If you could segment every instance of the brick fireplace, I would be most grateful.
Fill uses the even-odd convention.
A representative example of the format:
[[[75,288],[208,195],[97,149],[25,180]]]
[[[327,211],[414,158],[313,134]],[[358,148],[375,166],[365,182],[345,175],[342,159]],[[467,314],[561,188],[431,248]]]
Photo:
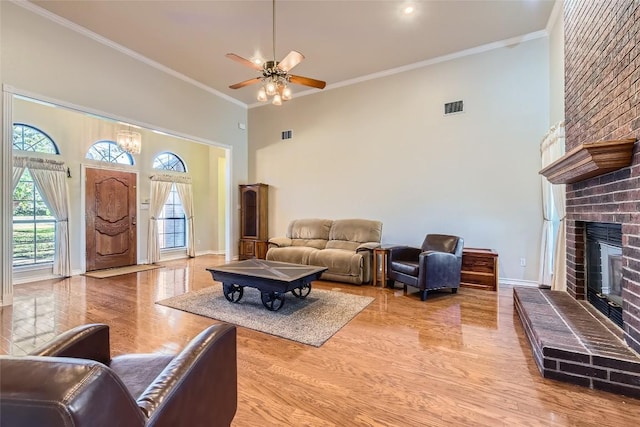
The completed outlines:
[[[584,143],[627,138],[640,138],[640,29],[640,3],[630,1],[596,2],[577,0],[566,0],[564,4],[565,48],[565,126],[567,152]],[[622,224],[622,295],[624,340],[635,352],[640,352],[640,153],[637,142],[633,150],[632,165],[615,171],[567,185],[567,286],[569,295],[577,299],[585,299],[585,228],[587,223],[605,223]]]

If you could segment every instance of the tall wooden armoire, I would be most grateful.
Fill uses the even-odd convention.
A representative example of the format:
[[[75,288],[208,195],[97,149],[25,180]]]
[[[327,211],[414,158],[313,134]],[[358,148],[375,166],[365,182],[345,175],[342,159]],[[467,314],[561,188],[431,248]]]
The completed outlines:
[[[256,183],[258,184],[240,185],[240,231],[239,254],[239,259],[259,258],[264,259],[266,256],[268,240],[268,184]]]

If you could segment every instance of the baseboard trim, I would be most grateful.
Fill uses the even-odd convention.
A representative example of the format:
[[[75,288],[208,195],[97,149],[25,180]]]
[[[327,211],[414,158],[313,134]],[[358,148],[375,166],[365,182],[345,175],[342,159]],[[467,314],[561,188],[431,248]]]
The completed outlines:
[[[517,279],[503,278],[499,278],[499,284],[502,285],[522,286],[533,287],[538,287],[539,283],[536,281],[525,280]]]

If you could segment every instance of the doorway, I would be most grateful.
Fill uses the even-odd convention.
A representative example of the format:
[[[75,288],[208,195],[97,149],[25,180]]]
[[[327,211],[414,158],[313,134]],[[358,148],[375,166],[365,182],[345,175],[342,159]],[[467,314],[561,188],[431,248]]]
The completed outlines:
[[[126,172],[106,169],[86,168],[85,204],[86,244],[86,271],[135,265],[137,261],[136,249],[137,245],[136,190],[136,173]]]

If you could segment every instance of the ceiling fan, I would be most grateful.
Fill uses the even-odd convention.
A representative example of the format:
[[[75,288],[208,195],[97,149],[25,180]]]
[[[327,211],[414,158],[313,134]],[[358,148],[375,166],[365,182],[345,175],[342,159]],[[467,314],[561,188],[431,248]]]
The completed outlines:
[[[269,96],[273,96],[272,104],[276,105],[281,105],[282,101],[286,101],[292,98],[291,90],[288,86],[288,83],[297,84],[322,89],[326,86],[326,82],[306,77],[289,74],[289,71],[301,62],[305,57],[299,52],[292,50],[279,62],[275,60],[275,46],[276,42],[275,19],[275,0],[272,0],[273,26],[273,60],[267,61],[262,64],[257,64],[240,56],[233,53],[227,53],[226,57],[237,62],[262,73],[262,77],[258,77],[228,86],[232,89],[238,89],[256,83],[262,83],[263,87],[258,91],[258,101],[266,102]]]

